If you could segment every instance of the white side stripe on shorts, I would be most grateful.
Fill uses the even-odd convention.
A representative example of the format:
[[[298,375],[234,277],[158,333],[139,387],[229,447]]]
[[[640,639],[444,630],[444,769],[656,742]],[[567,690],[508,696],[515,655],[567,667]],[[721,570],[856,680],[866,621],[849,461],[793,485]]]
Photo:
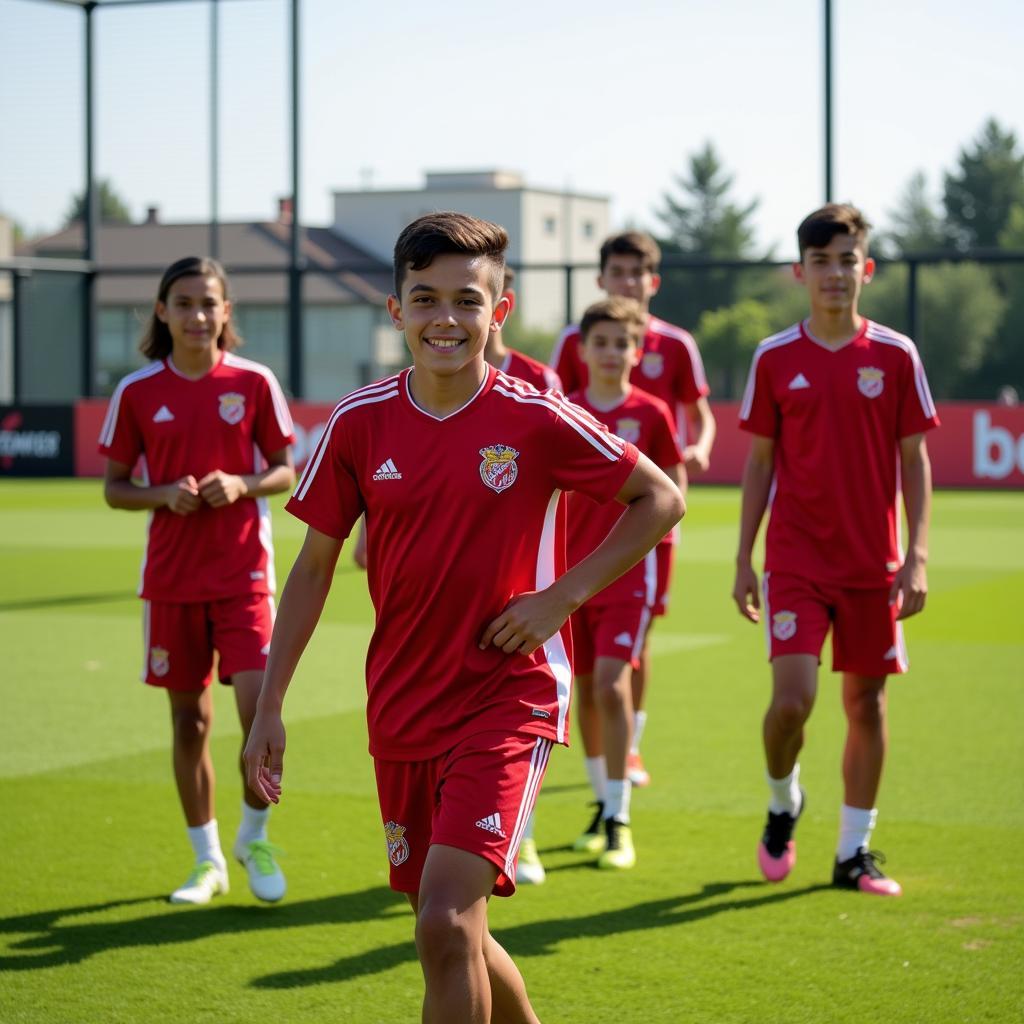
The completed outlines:
[[[504,867],[505,875],[514,881],[515,875],[515,860],[526,826],[533,811],[536,799],[553,744],[550,739],[538,737],[532,753],[529,772],[510,841]]]

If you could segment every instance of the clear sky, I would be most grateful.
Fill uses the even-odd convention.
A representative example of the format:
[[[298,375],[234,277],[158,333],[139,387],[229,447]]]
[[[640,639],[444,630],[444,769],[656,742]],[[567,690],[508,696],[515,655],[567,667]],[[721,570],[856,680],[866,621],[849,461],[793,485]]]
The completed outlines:
[[[608,195],[614,224],[659,228],[654,209],[691,154],[710,139],[733,175],[736,201],[758,198],[758,243],[788,257],[795,223],[823,199],[822,0],[519,0],[501,5],[463,0],[395,0],[374,4],[302,0],[303,218],[313,224],[329,224],[331,189],[417,187],[426,170],[501,168],[520,171],[532,185]],[[942,175],[992,115],[1024,142],[1024,2],[1012,0],[835,0],[835,198],[854,200],[882,227],[912,172],[923,170],[937,199]],[[164,220],[202,220],[209,212],[208,85],[209,5],[195,0],[104,9],[95,14],[98,72],[97,166],[140,218],[148,204],[159,205]],[[47,0],[0,0],[0,209],[31,230],[56,228],[82,181],[82,13]],[[221,0],[221,218],[267,220],[289,187],[288,6],[283,0]]]

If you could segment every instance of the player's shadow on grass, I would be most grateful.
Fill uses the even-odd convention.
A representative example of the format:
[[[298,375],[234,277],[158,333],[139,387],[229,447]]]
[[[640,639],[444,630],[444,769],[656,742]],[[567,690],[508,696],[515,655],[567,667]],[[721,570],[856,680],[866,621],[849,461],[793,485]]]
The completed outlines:
[[[778,889],[757,879],[707,884],[697,892],[576,917],[548,918],[494,931],[495,936],[512,956],[552,955],[563,940],[599,937],[688,924],[720,913],[764,907],[833,888],[823,883],[796,889]],[[378,946],[338,960],[324,967],[276,973],[254,980],[251,984],[256,988],[285,989],[343,981],[384,971],[418,958],[412,940],[385,947]],[[756,895],[726,899],[720,898],[744,889],[758,890]]]
[[[0,971],[25,971],[79,963],[94,955],[112,950],[171,945],[196,941],[226,933],[261,932],[316,925],[353,924],[383,918],[398,910],[412,915],[405,897],[383,886],[325,898],[283,903],[272,908],[264,905],[216,905],[198,908],[170,907],[164,895],[42,911],[25,915],[0,918],[0,935],[21,936],[5,944],[10,955],[0,955]],[[162,903],[161,912],[125,920],[76,920],[81,918],[155,902]]]
[[[9,611],[35,610],[79,605],[118,602],[125,601],[134,601],[138,595],[132,591],[115,591],[96,593],[59,595],[12,601],[0,601],[0,612]]]

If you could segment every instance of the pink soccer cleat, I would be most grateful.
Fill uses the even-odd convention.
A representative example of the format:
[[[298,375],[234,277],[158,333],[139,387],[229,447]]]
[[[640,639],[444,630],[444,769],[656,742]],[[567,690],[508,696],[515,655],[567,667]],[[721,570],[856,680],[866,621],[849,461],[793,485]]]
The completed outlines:
[[[764,878],[770,882],[777,883],[786,878],[796,863],[796,846],[792,836],[797,821],[804,810],[805,796],[801,789],[801,805],[795,816],[786,812],[774,813],[769,810],[766,826],[758,850],[758,864]]]
[[[898,896],[902,894],[902,888],[896,881],[887,877],[878,867],[878,863],[885,863],[885,856],[877,851],[869,851],[862,846],[853,857],[844,861],[835,863],[833,874],[833,886],[852,889],[871,894],[886,896]]]

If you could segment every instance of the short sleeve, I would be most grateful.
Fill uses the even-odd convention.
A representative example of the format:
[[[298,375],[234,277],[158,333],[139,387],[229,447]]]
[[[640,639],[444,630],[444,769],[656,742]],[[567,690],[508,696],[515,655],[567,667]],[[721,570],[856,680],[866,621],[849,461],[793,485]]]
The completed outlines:
[[[739,416],[741,429],[765,437],[776,438],[779,428],[779,410],[772,394],[766,366],[760,352],[755,352],[741,406]]]
[[[552,355],[551,366],[557,374],[561,385],[559,389],[564,393],[568,393],[578,390],[583,386],[583,382],[578,351],[579,331],[575,325],[571,325],[562,332]]]
[[[684,462],[683,457],[668,408],[664,404],[660,404],[652,410],[649,450],[644,453],[661,469],[670,468]]]
[[[619,492],[638,461],[639,453],[635,446],[616,436],[586,411],[558,396],[554,401],[550,437],[545,439],[551,460],[551,474],[556,486],[565,491],[577,491],[600,503],[610,500]]]
[[[688,405],[693,404],[710,392],[703,364],[696,342],[691,337],[680,346],[680,356],[677,367],[674,392],[678,401]]]
[[[100,454],[114,461],[133,467],[144,449],[143,439],[128,391],[123,384],[115,390],[107,410],[101,430],[98,446]]]
[[[363,500],[349,455],[349,443],[343,418],[336,411],[320,439],[285,509],[307,525],[327,535],[343,541],[364,511]]]
[[[898,437],[901,438],[924,432],[938,426],[939,420],[929,387],[923,366],[915,346],[911,345],[902,377],[902,389],[898,430]]]
[[[255,425],[255,440],[262,453],[267,456],[293,443],[295,439],[292,419],[282,390],[275,376],[269,372],[260,375],[258,412]]]

